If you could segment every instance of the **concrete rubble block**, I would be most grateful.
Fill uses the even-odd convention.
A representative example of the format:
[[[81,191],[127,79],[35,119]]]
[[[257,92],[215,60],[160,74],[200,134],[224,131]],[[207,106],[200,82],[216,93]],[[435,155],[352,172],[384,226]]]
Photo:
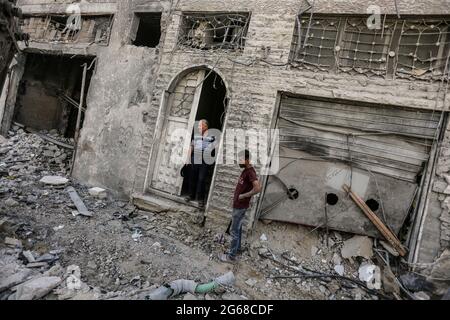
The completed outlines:
[[[15,200],[11,198],[8,198],[8,199],[4,201],[4,204],[8,207],[15,207],[19,206],[19,203]]]
[[[423,292],[418,292],[413,295],[419,300],[426,301],[431,300],[431,298],[427,293]]]
[[[372,258],[374,254],[373,251],[373,241],[371,238],[363,236],[356,236],[344,242],[344,245],[341,252],[343,258],[348,259],[355,257],[362,257],[366,259]]]
[[[15,247],[16,248],[22,248],[23,245],[21,241],[17,239],[13,238],[11,238],[7,237],[4,242],[7,246]]]
[[[100,199],[105,199],[107,198],[107,194],[106,190],[101,188],[96,187],[94,188],[89,189],[89,194],[94,197]]]
[[[363,263],[359,269],[359,279],[364,282],[367,283],[368,288],[374,290],[380,290],[382,285],[381,280],[381,271],[379,267],[372,264],[367,263]]]
[[[31,273],[31,270],[27,269],[23,269],[13,274],[8,276],[2,272],[0,272],[0,292],[2,292],[20,284],[24,282],[28,277]]]
[[[431,278],[434,279],[439,279],[446,280],[450,283],[450,249],[446,249],[435,263],[431,273]]]
[[[57,186],[61,186],[66,185],[69,181],[68,179],[63,177],[57,176],[45,176],[39,181],[42,183],[46,185]]]
[[[40,277],[31,280],[22,284],[18,286],[13,300],[38,300],[43,298],[49,294],[50,292],[61,284],[62,280],[60,277]]]
[[[341,276],[344,276],[345,272],[345,267],[342,265],[336,265],[334,269],[337,274]]]
[[[26,251],[22,252],[22,253],[25,258],[26,258],[29,263],[33,263],[37,261],[36,260],[32,252],[30,251]]]

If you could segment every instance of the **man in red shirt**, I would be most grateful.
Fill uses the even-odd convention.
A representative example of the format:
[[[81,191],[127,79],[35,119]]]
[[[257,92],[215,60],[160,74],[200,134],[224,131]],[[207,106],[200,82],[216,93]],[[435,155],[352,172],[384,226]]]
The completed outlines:
[[[231,231],[232,240],[230,252],[227,254],[223,254],[219,255],[220,261],[227,263],[233,263],[236,259],[237,254],[241,247],[242,232],[242,228],[246,212],[249,209],[251,200],[253,196],[260,193],[262,189],[255,170],[251,164],[251,153],[247,150],[239,154],[239,166],[244,170],[239,179],[235,192],[233,205],[233,209]]]

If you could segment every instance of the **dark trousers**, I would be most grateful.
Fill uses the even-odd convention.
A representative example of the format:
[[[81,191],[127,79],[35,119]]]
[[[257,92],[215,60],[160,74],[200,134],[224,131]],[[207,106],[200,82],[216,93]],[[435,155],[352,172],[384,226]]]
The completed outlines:
[[[192,199],[200,201],[205,201],[206,181],[207,176],[209,171],[209,165],[205,164],[192,164],[191,169],[189,180],[189,194]]]

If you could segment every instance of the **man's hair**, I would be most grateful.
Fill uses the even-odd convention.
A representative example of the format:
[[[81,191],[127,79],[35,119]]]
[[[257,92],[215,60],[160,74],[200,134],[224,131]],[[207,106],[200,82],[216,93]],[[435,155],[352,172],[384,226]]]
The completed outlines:
[[[250,161],[251,159],[251,154],[249,150],[244,150],[239,153],[239,157],[240,159],[244,158],[246,160]]]
[[[203,122],[209,129],[210,127],[210,125],[208,120],[204,119],[203,119],[198,122],[202,123]]]

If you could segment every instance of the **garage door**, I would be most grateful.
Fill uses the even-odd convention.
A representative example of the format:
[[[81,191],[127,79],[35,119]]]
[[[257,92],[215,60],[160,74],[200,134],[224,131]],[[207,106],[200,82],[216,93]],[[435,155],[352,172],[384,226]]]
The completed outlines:
[[[261,212],[265,219],[290,222],[313,226],[319,226],[325,224],[325,212],[329,218],[329,227],[337,230],[378,237],[378,232],[342,190],[344,184],[351,185],[354,192],[366,201],[370,206],[395,232],[399,231],[404,222],[418,187],[418,182],[427,162],[442,115],[437,112],[387,106],[366,105],[348,102],[305,99],[289,96],[282,96],[278,122],[280,133],[280,173],[275,177],[269,177]]]

